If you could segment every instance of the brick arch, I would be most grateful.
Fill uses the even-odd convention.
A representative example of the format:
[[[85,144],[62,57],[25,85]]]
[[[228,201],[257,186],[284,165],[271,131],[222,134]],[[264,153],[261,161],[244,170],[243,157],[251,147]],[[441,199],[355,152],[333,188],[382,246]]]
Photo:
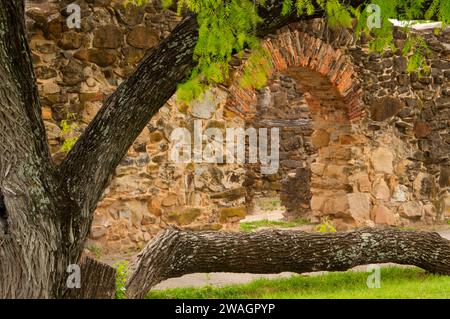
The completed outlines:
[[[304,24],[293,24],[278,31],[276,35],[266,39],[262,45],[268,50],[271,64],[270,78],[280,74],[293,78],[304,94],[312,119],[312,141],[317,150],[313,162],[293,170],[284,176],[281,191],[283,204],[287,209],[285,217],[290,218],[306,217],[315,220],[328,216],[345,224],[354,222],[348,214],[349,207],[348,194],[353,191],[348,179],[353,170],[351,145],[363,143],[359,135],[353,136],[353,125],[363,120],[365,114],[361,97],[361,90],[351,58],[343,48],[337,47],[317,36],[309,30],[304,30]],[[258,114],[258,92],[255,90],[243,89],[236,80],[229,88],[229,95],[225,108],[239,114],[249,122]],[[247,183],[247,201],[253,200],[252,183]],[[347,44],[351,41],[351,34],[345,34]],[[242,67],[237,72],[236,77],[239,78]],[[254,203],[248,202],[249,207]]]
[[[357,78],[357,74],[350,55],[346,53],[344,49],[317,36],[314,32],[319,32],[327,29],[322,20],[316,20],[312,27],[313,31],[307,29],[303,23],[294,23],[277,31],[275,35],[264,40],[263,46],[269,53],[271,67],[269,77],[278,72],[288,72],[297,68],[312,70],[326,77],[341,96],[347,107],[349,120],[354,123],[363,119],[365,112],[361,99],[362,91]],[[237,81],[229,87],[230,96],[225,107],[245,117],[252,116],[255,112],[254,106],[256,101],[256,91],[242,88]],[[349,43],[353,41],[351,34],[345,32],[340,35],[339,42]],[[242,66],[236,72],[235,78],[239,78],[242,74]]]

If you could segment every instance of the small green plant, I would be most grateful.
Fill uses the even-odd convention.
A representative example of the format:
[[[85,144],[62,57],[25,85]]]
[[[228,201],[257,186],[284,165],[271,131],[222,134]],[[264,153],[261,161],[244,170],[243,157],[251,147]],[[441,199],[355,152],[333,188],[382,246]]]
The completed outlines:
[[[332,222],[333,221],[330,221],[328,217],[324,217],[326,218],[323,218],[321,223],[316,226],[316,231],[322,233],[332,233],[336,232],[336,230]]]
[[[447,222],[448,225],[450,225],[450,219],[448,219]]]
[[[73,123],[76,118],[76,114],[74,113],[68,113],[66,119],[61,121],[61,138],[65,140],[64,141],[60,149],[61,152],[67,153],[71,150],[78,140],[78,137],[70,136],[72,137],[66,137],[64,136],[71,135],[72,135],[74,131],[77,127],[77,125]]]
[[[96,257],[94,258],[100,259],[102,255],[102,251],[101,247],[100,247],[96,245],[90,245],[90,246],[86,248]]]
[[[119,261],[112,266],[117,269],[116,270],[116,291],[115,298],[118,299],[125,299],[126,291],[126,282],[128,277],[128,273],[129,265],[128,261]]]
[[[260,88],[265,85],[269,76],[270,64],[270,58],[265,58],[267,52],[261,44],[256,32],[258,26],[266,22],[259,14],[258,6],[267,7],[274,5],[264,0],[182,0],[178,1],[170,0],[161,0],[165,9],[176,5],[178,14],[188,10],[196,15],[197,22],[199,27],[198,38],[194,52],[194,58],[197,63],[184,83],[179,84],[177,94],[178,99],[188,105],[191,101],[202,97],[203,93],[213,86],[230,81],[229,63],[235,54],[239,57],[248,56],[240,83],[244,87]],[[450,0],[381,0],[361,1],[360,5],[356,7],[352,6],[349,1],[333,0],[283,0],[281,15],[285,16],[295,12],[298,16],[305,15],[323,14],[332,29],[347,28],[354,28],[356,39],[363,33],[367,36],[370,51],[382,52],[387,48],[395,49],[391,19],[414,22],[431,20],[442,22],[442,31],[450,22]],[[426,55],[426,46],[423,39],[407,46],[408,52],[404,55],[408,57],[408,71],[427,72]],[[374,13],[370,9],[374,6],[380,9],[380,24],[374,27],[368,23]],[[122,0],[127,4],[144,5],[151,0]],[[408,27],[401,27],[407,33]]]

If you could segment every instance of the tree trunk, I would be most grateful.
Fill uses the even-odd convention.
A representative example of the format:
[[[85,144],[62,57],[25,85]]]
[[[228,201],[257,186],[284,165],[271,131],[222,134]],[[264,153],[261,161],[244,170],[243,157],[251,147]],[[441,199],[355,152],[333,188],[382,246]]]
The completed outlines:
[[[128,79],[109,97],[60,167],[53,165],[47,144],[31,57],[25,30],[23,0],[0,0],[0,199],[4,198],[4,207],[0,206],[0,298],[60,298],[66,294],[67,266],[78,262],[91,224],[95,207],[110,177],[129,147],[151,118],[175,91],[178,83],[182,81],[196,64],[193,54],[198,35],[196,17],[189,17],[173,30],[172,34],[151,50]],[[143,254],[129,283],[129,297],[142,297],[150,287],[162,280],[187,273],[203,271],[274,272],[289,270],[298,272],[320,270],[343,270],[355,265],[370,262],[394,262],[416,265],[432,271],[449,274],[449,243],[435,234],[377,230],[327,235],[308,234],[297,232],[269,231],[251,234],[202,232],[198,233],[171,231],[165,232],[149,245]],[[281,15],[282,1],[274,1],[259,9],[264,22],[256,33],[261,37],[295,20],[316,17],[310,16]],[[87,276],[99,274],[105,281],[105,286],[111,288],[112,273],[110,269],[90,263],[84,268]],[[100,294],[93,286],[83,288],[87,297]],[[363,1],[353,0],[352,5]]]
[[[60,296],[64,290],[65,272],[68,265],[77,261],[82,250],[82,243],[74,225],[72,212],[76,210],[76,206],[61,186],[50,157],[40,106],[23,19],[24,7],[22,1],[0,0],[0,181],[0,196],[4,204],[0,213],[0,283],[0,298],[44,298]]]
[[[89,257],[84,257],[80,263],[80,286],[67,291],[64,297],[68,299],[111,299],[115,298],[116,286],[115,288],[116,270],[110,266],[101,262],[95,260]]]
[[[151,242],[138,257],[132,267],[134,271],[127,282],[127,298],[142,298],[156,284],[166,279],[197,272],[272,273],[287,271],[298,273],[321,271],[343,271],[359,265],[379,263],[395,263],[405,265],[414,265],[434,273],[450,275],[450,241],[443,238],[438,233],[409,231],[390,229],[367,228],[354,231],[322,234],[288,230],[266,230],[248,233],[214,232],[193,232],[170,229],[163,232]]]
[[[54,167],[48,148],[31,56],[26,35],[24,13],[24,0],[0,0],[0,197],[4,198],[4,208],[0,207],[0,298],[61,298],[66,292],[67,266],[78,262],[86,238],[89,232],[95,208],[108,180],[132,143],[151,118],[175,92],[177,85],[189,74],[189,70],[196,65],[193,55],[198,35],[198,28],[195,17],[189,16],[173,30],[172,34],[151,50],[134,72],[105,103],[60,167]],[[281,2],[275,2],[260,12],[267,19],[257,35],[263,36],[298,18],[294,15],[281,16]]]

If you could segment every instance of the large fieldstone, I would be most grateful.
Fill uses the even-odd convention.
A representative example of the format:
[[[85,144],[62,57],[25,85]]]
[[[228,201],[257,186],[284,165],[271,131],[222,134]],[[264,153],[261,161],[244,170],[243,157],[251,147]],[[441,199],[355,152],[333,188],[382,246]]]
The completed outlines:
[[[432,131],[428,124],[425,121],[421,120],[417,120],[414,124],[414,133],[416,138],[423,138],[429,135]]]
[[[409,201],[402,204],[399,208],[399,212],[401,216],[408,218],[417,218],[422,216],[422,209],[421,205],[417,202],[413,201]]]
[[[197,208],[186,208],[184,209],[174,210],[168,213],[167,216],[168,220],[172,222],[176,222],[179,225],[186,225],[191,223],[195,221],[201,214],[201,209]]]
[[[420,172],[416,177],[413,182],[413,187],[415,194],[417,198],[424,198],[422,199],[429,198],[429,197],[432,191],[432,188],[434,184],[432,180],[430,175],[426,173]]]
[[[232,219],[241,219],[245,217],[247,213],[247,211],[246,207],[225,207],[227,208],[222,208],[219,210],[220,222],[224,222],[228,221]]]
[[[372,213],[373,218],[376,224],[383,225],[395,226],[397,223],[397,219],[395,215],[392,211],[392,210],[382,205],[376,205],[373,210]]]
[[[445,194],[447,195],[443,196],[443,212],[446,217],[450,218],[450,194]]]
[[[312,144],[317,148],[323,147],[328,145],[330,141],[330,134],[324,130],[317,130],[311,135]]]
[[[147,27],[143,26],[137,26],[130,31],[127,36],[127,43],[135,48],[146,49],[150,48],[154,46],[158,43],[159,39],[158,35],[151,29]]]
[[[118,27],[109,23],[108,25],[101,26],[96,29],[94,33],[94,39],[93,43],[94,47],[99,48],[112,49],[119,48],[123,43],[123,34],[122,30]]]
[[[69,31],[63,33],[61,38],[58,43],[59,47],[65,50],[70,50],[79,49],[82,45],[83,34],[73,31]]]
[[[168,195],[163,198],[161,202],[162,206],[167,207],[174,206],[178,204],[178,195],[175,193],[169,193]]]
[[[371,205],[371,197],[370,193],[351,193],[347,195],[349,207],[349,212],[351,216],[357,223],[362,224],[366,221],[370,219]]]
[[[390,150],[384,147],[380,147],[378,148],[372,152],[371,161],[374,168],[376,172],[391,174],[393,173],[393,163],[394,157]]]
[[[216,111],[216,98],[212,93],[211,91],[207,91],[202,99],[192,102],[192,106],[191,104],[192,110],[192,116],[202,119],[210,119]]]
[[[388,200],[391,196],[389,187],[388,186],[384,179],[385,178],[379,178],[374,182],[372,192],[373,196],[377,199],[384,200]]]
[[[378,121],[383,121],[397,114],[404,106],[403,102],[397,98],[389,97],[384,97],[377,100],[372,104],[371,109],[371,116],[373,120]]]
[[[93,49],[81,49],[75,53],[74,57],[80,60],[94,63],[102,67],[105,67],[113,64],[116,60],[116,55],[115,55],[113,50]]]
[[[71,59],[67,65],[61,68],[61,71],[63,75],[63,81],[64,85],[72,86],[82,82],[84,79],[83,68],[82,64],[74,59]]]

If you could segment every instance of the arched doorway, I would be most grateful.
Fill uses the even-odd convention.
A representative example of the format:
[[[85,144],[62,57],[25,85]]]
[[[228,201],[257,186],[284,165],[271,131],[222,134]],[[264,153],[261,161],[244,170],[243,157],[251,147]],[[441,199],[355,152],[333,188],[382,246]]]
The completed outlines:
[[[263,44],[270,54],[272,68],[269,83],[261,90],[246,90],[236,85],[231,86],[227,107],[244,117],[248,126],[259,127],[280,127],[280,168],[277,174],[262,176],[258,169],[258,165],[247,165],[247,204],[251,210],[255,197],[262,196],[274,192],[281,196],[282,204],[286,207],[285,218],[289,219],[303,217],[315,220],[328,216],[345,224],[355,222],[355,217],[350,214],[349,194],[353,192],[348,177],[352,174],[358,163],[353,160],[352,145],[364,143],[364,139],[357,131],[356,123],[363,117],[363,110],[360,100],[361,91],[357,81],[350,57],[320,38],[305,31],[295,24],[280,30],[276,36],[267,39]],[[370,220],[370,215],[357,218]]]

